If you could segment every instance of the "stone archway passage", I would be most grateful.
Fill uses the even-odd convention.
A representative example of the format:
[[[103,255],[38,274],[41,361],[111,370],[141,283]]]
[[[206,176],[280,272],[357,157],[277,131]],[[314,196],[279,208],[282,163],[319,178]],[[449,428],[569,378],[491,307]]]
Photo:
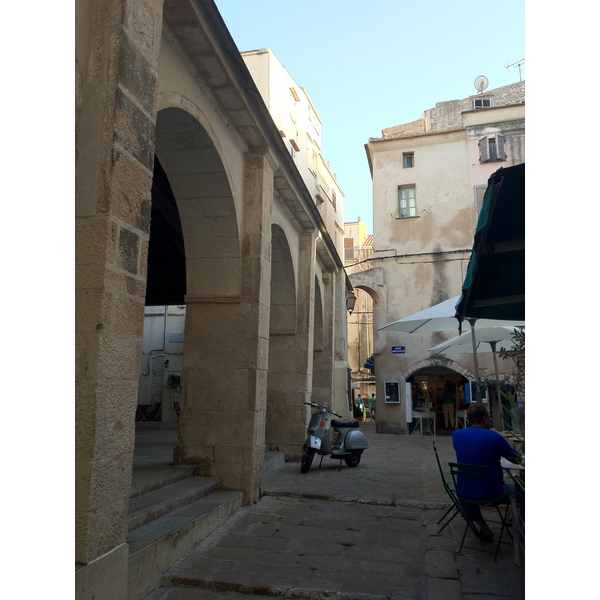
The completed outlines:
[[[146,295],[145,302],[146,306],[176,305],[184,304],[186,289],[185,253],[181,224],[177,204],[167,176],[157,157],[155,155],[152,189],[152,199]]]

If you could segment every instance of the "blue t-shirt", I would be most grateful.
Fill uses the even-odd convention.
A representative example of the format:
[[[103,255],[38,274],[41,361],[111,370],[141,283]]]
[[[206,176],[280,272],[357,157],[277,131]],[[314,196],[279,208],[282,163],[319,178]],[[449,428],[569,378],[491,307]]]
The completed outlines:
[[[472,426],[466,429],[460,429],[453,432],[452,439],[456,455],[456,462],[461,464],[482,465],[490,467],[491,484],[486,480],[468,477],[458,477],[457,486],[458,495],[467,498],[493,498],[502,494],[504,489],[503,474],[500,462],[501,456],[508,459],[517,457],[518,454],[499,433],[484,428]]]

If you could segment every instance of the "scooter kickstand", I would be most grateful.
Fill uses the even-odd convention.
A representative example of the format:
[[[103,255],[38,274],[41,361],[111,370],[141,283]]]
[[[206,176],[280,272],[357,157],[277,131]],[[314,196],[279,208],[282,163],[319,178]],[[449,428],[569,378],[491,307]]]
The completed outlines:
[[[340,458],[339,463],[338,471],[341,471],[342,459],[343,458]]]
[[[321,455],[320,463],[319,465],[319,469],[320,469],[322,464],[324,455]]]

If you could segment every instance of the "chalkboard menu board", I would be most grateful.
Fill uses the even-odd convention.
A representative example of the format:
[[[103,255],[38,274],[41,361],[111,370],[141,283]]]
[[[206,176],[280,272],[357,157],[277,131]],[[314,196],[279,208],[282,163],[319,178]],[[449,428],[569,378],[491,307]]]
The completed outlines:
[[[385,381],[385,403],[400,403],[399,381]]]

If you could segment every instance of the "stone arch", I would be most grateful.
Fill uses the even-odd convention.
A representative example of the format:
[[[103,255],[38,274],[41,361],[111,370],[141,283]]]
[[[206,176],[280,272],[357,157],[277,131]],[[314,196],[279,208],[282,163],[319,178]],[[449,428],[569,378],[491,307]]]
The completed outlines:
[[[380,294],[372,287],[368,285],[354,282],[351,277],[350,279],[351,283],[353,284],[354,288],[365,291],[372,299],[374,304],[376,304],[379,302]]]
[[[357,299],[353,313],[348,317],[348,360],[353,376],[361,378],[372,378],[365,364],[371,360],[376,360],[375,354],[374,307],[379,303],[380,293],[373,287],[372,282],[368,279],[361,277],[362,273],[350,275],[350,280],[354,288],[354,292]]]
[[[475,376],[469,371],[461,365],[449,359],[440,357],[430,357],[420,361],[410,366],[402,375],[405,380],[417,372],[423,369],[435,367],[442,367],[456,372],[467,379],[475,379]]]
[[[268,449],[279,450],[288,433],[286,420],[294,417],[290,415],[290,404],[293,393],[290,389],[290,381],[294,381],[297,367],[296,353],[297,313],[297,295],[295,271],[288,239],[283,228],[277,224],[271,224],[271,287],[269,353],[267,379],[267,398],[265,436]]]
[[[271,228],[272,233],[271,254],[271,296],[270,335],[291,334],[296,332],[297,312],[297,299],[294,266],[288,241],[284,231],[279,225],[274,224]]]
[[[230,181],[221,152],[213,137],[214,133],[201,124],[197,118],[182,108],[170,107],[158,111],[156,129],[156,154],[166,174],[177,203],[182,228],[185,251],[187,286],[186,295],[194,297],[207,297],[214,298],[237,297],[241,294],[242,271],[240,242],[236,212]]]

